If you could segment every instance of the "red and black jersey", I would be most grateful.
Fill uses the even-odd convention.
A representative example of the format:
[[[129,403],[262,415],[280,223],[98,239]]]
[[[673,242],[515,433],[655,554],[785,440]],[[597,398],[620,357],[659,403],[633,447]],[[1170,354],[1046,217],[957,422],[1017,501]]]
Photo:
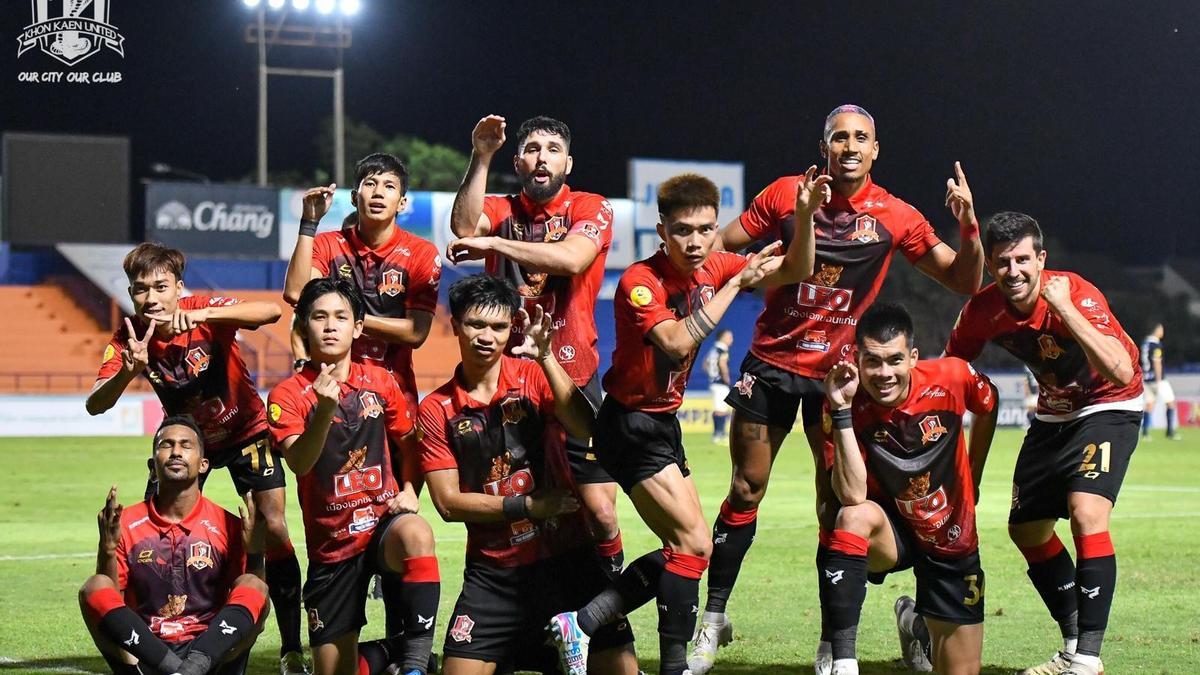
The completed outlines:
[[[803,282],[767,289],[764,308],[757,321],[750,352],[759,359],[781,369],[807,377],[823,378],[832,366],[847,355],[853,343],[856,323],[878,294],[895,251],[900,249],[910,261],[916,261],[941,242],[926,219],[913,207],[873,183],[869,176],[864,186],[848,200],[834,191],[830,201],[815,212],[815,273]],[[796,196],[804,176],[788,176],[776,180],[756,196],[740,219],[742,227],[754,240],[782,240],[785,250],[794,236]]]
[[[552,337],[552,346],[556,358],[577,385],[585,386],[599,368],[594,307],[604,276],[605,262],[612,240],[612,206],[601,195],[575,191],[564,185],[556,197],[544,205],[535,204],[525,194],[485,197],[483,211],[489,221],[492,235],[512,240],[537,243],[561,241],[572,235],[584,236],[596,246],[597,254],[585,271],[573,276],[556,276],[528,270],[504,256],[492,255],[486,259],[486,273],[510,280],[522,296],[524,308],[532,315],[532,307],[537,304],[554,318],[555,331]],[[520,333],[515,333],[508,346],[508,354],[520,344]]]
[[[368,314],[385,318],[407,318],[412,311],[435,312],[441,273],[441,260],[435,245],[396,226],[389,241],[374,250],[360,239],[357,226],[341,230],[318,234],[313,241],[312,267],[321,274],[333,278],[350,278],[362,292]],[[391,371],[411,404],[415,405],[417,393],[412,363],[412,348],[401,344],[390,344],[381,339],[364,334],[355,341],[352,352],[355,360],[372,362]]]
[[[309,559],[322,563],[332,563],[347,559],[365,551],[375,526],[387,511],[387,502],[399,493],[389,442],[396,444],[414,428],[412,414],[396,382],[385,369],[369,364],[351,363],[348,379],[341,384],[340,400],[319,459],[309,472],[298,477],[298,494],[304,521]],[[320,371],[311,364],[302,371],[277,385],[268,396],[268,413],[273,440],[280,446],[285,439],[303,434],[315,411],[318,402],[312,386]]]
[[[236,338],[238,326],[222,323],[203,323],[190,331],[165,339],[153,334],[148,343],[149,362],[142,374],[151,384],[167,415],[191,415],[203,433],[206,451],[213,460],[226,450],[240,448],[250,439],[266,429],[264,406],[243,361]],[[122,352],[127,348],[129,337],[127,328],[123,325],[113,335],[104,352],[103,360],[97,375],[98,380],[111,378],[123,368]],[[237,304],[239,299],[193,295],[179,298],[178,306],[182,311]],[[132,322],[138,335],[143,335],[147,324],[141,317],[133,317]]]
[[[688,276],[677,270],[661,249],[652,256],[629,267],[621,277],[614,302],[616,331],[616,342],[611,367],[603,378],[603,389],[625,407],[646,412],[673,412],[679,408],[696,354],[694,349],[683,361],[678,361],[656,346],[648,337],[653,326],[668,320],[681,320],[712,298],[715,292],[745,268],[747,260],[739,255],[722,251],[713,251],[700,268]]]
[[[125,603],[145,621],[153,633],[165,641],[175,643],[189,641],[207,629],[209,623],[226,602],[234,581],[245,572],[246,561],[240,519],[201,495],[191,513],[178,523],[168,522],[156,512],[152,499],[124,508],[121,517],[121,538],[117,543],[118,585],[124,592]]]
[[[989,379],[958,358],[943,358],[919,362],[911,371],[910,391],[904,403],[892,408],[878,404],[860,387],[852,404],[853,427],[867,466],[869,496],[910,528],[919,547],[933,555],[959,558],[978,549],[975,515],[975,487],[962,423],[965,410],[981,416],[991,412],[998,403]]]
[[[1103,294],[1093,285],[1074,273],[1043,270],[1042,283],[1059,275],[1069,280],[1072,301],[1083,316],[1102,334],[1119,340],[1129,355],[1135,372],[1131,382],[1124,386],[1111,383],[1091,366],[1082,347],[1046,301],[1039,297],[1030,316],[1021,316],[1013,309],[997,286],[992,284],[977,292],[962,309],[946,346],[946,355],[972,360],[980,354],[986,342],[992,341],[1026,364],[1039,383],[1037,418],[1049,422],[1061,422],[1102,410],[1120,410],[1141,411],[1143,390],[1138,348],[1112,313]]]
[[[473,399],[459,384],[458,374],[422,400],[419,417],[423,435],[421,442],[421,467],[425,473],[456,468],[461,492],[506,496],[522,495],[549,488],[575,489],[565,450],[565,432],[554,416],[554,396],[540,366],[532,361],[502,356],[500,378],[495,396],[487,405]],[[493,523],[468,523],[467,559],[501,567],[521,566],[586,545],[591,536],[581,512],[538,521],[528,519]]]

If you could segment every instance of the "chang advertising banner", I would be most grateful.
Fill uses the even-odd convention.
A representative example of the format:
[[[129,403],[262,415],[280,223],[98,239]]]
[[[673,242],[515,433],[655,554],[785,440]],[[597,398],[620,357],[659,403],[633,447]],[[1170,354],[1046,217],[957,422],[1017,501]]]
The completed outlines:
[[[281,230],[279,238],[277,256],[282,259],[290,259],[298,236],[299,223],[303,212],[303,196],[307,189],[282,188],[278,192],[278,208],[281,218]],[[397,216],[397,224],[411,233],[430,240],[434,219],[433,192],[411,191],[407,194],[408,200],[404,208]],[[330,209],[320,222],[318,233],[339,230],[347,216],[355,213],[356,209],[350,199],[351,190],[338,188],[335,193]]]
[[[639,258],[647,257],[657,248],[659,241],[654,229],[659,220],[656,199],[658,186],[667,179],[683,173],[695,173],[707,177],[715,183],[720,193],[719,223],[723,225],[739,215],[746,204],[744,188],[744,164],[734,162],[716,162],[639,158],[631,158],[629,162],[629,195],[634,203],[634,225],[636,229]]]
[[[145,240],[158,241],[191,254],[204,254],[250,258],[277,258],[279,250],[277,190],[250,186],[176,182],[150,182],[146,189],[146,209]]]

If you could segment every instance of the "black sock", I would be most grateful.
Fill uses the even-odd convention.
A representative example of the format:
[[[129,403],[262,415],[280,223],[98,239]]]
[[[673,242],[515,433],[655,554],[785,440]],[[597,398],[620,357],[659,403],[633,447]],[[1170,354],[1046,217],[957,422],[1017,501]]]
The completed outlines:
[[[1172,407],[1168,407],[1166,410],[1166,433],[1168,437],[1173,437],[1175,432],[1176,410]]]
[[[918,614],[914,614],[911,627],[911,632],[913,636],[919,643],[927,659],[932,663],[932,654],[931,637],[928,631],[927,625],[923,617]]]
[[[829,556],[829,549],[822,544],[818,544],[817,551],[815,558],[816,571],[818,579],[818,585],[821,625],[820,630],[820,642],[830,642],[829,600],[825,584],[821,582]]]
[[[620,534],[608,542],[602,542],[597,545],[597,553],[600,558],[604,573],[610,581],[615,581],[621,574],[623,570],[625,557],[621,541]]]
[[[167,672],[174,672],[181,663],[181,659],[160,639],[154,635],[144,621],[129,607],[119,607],[108,612],[97,624],[99,632],[117,646],[133,655],[141,662]]]
[[[249,610],[241,605],[229,604],[222,608],[211,621],[207,629],[193,641],[189,653],[199,652],[207,656],[214,663],[220,663],[235,646],[253,632],[255,622]]]
[[[1075,625],[1076,610],[1078,606],[1076,588],[1076,569],[1069,553],[1059,543],[1060,551],[1045,561],[1029,563],[1027,574],[1054,619],[1058,623],[1064,639],[1071,639],[1078,636],[1078,630]]]
[[[406,619],[408,612],[404,592],[404,583],[400,574],[386,573],[380,573],[378,581],[378,587],[381,591],[383,601],[385,609],[386,635],[390,637],[404,634]]]
[[[602,626],[612,622],[643,605],[656,597],[661,577],[666,563],[665,553],[660,549],[651,552],[637,559],[624,570],[619,577],[578,612],[578,625],[585,634],[591,635]]]
[[[1078,624],[1079,636],[1076,653],[1093,656],[1099,656],[1112,603],[1117,579],[1117,562],[1109,544],[1110,555],[1090,557],[1080,556],[1076,571],[1076,576],[1078,595]]]
[[[708,574],[708,591],[705,612],[724,613],[730,596],[746,555],[754,540],[757,528],[756,509],[743,512],[733,511],[727,501],[722,504],[720,514],[713,524],[713,545]]]
[[[828,607],[827,611],[829,622],[828,631],[834,660],[856,658],[856,636],[862,608],[866,595],[867,573],[867,556],[830,549],[820,580],[822,594]]]
[[[440,582],[420,582],[408,581],[402,583],[401,595],[403,599],[404,637],[402,672],[408,672],[415,669],[424,672],[432,651],[434,631],[440,598]]]
[[[301,633],[301,571],[296,555],[293,551],[286,555],[266,562],[265,567],[269,596],[275,611],[275,619],[279,630],[281,642],[280,655],[290,652],[302,652]]]
[[[698,608],[699,594],[699,578],[684,577],[668,569],[660,577],[658,597],[660,648],[660,675],[680,675],[686,668],[686,646],[694,631]]]

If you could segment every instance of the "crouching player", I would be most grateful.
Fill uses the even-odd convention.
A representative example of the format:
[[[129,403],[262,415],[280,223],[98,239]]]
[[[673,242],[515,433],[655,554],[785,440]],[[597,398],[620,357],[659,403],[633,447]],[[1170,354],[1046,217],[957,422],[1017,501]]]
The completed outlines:
[[[114,485],[98,518],[100,540],[96,574],[87,580],[78,594],[84,621],[96,645],[114,673],[121,675],[149,675],[159,673],[199,675],[210,672],[226,675],[244,673],[249,652],[262,628],[268,613],[267,587],[260,577],[246,572],[253,520],[253,500],[245,497],[250,514],[239,519],[201,495],[199,477],[209,469],[200,430],[189,416],[166,417],[155,435],[150,467],[158,481],[157,493],[125,511],[117,500],[117,489]],[[260,567],[261,555],[256,554],[254,567]]]
[[[912,567],[916,578],[916,621],[907,621],[922,633],[927,625],[933,667],[944,675],[973,675],[980,672],[983,639],[984,575],[980,563],[975,517],[977,489],[996,423],[997,391],[989,380],[958,358],[947,358],[918,362],[911,316],[900,306],[876,302],[860,319],[856,332],[857,354],[854,363],[843,361],[834,366],[825,381],[834,449],[831,483],[841,503],[830,545],[830,553],[820,576],[821,602],[829,611],[834,675],[858,675],[854,643],[868,580],[879,584],[887,574]],[[968,410],[975,414],[968,452],[963,433],[963,417]],[[902,638],[907,653],[915,640]],[[901,597],[897,608],[912,601]]]
[[[299,498],[305,527],[309,562],[303,594],[316,674],[353,675],[359,671],[357,652],[359,631],[366,622],[365,607],[369,581],[374,574],[393,574],[403,578],[404,644],[400,672],[426,674],[440,589],[440,581],[431,528],[417,513],[419,476],[416,457],[414,422],[397,383],[387,369],[351,360],[351,345],[363,330],[364,302],[351,281],[320,278],[307,282],[295,308],[311,360],[303,370],[275,387],[268,398],[268,417],[274,439],[290,468],[297,474]]]
[[[583,604],[607,584],[604,564],[592,542],[566,452],[566,437],[588,439],[594,415],[590,402],[552,355],[552,317],[536,305],[531,318],[521,309],[521,297],[510,281],[480,274],[456,282],[449,290],[449,305],[462,359],[453,378],[425,398],[420,409],[422,464],[432,499],[445,521],[466,522],[468,534],[465,580],[446,633],[444,672],[450,675],[487,675],[519,669],[558,674],[557,653],[543,644],[542,628],[554,614]],[[590,664],[593,672],[634,675],[637,671],[628,624],[613,624],[595,635]],[[525,344],[536,349],[533,361],[503,355],[515,323],[524,325]]]

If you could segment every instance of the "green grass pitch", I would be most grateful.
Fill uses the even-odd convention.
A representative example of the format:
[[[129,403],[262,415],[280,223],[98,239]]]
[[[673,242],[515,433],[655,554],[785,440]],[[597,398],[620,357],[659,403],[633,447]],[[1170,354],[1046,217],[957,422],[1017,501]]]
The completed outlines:
[[[118,483],[125,504],[141,496],[149,439],[48,438],[40,439],[0,438],[0,672],[105,672],[79,618],[75,591],[93,570],[97,533],[94,519],[110,484]],[[1200,673],[1200,541],[1195,524],[1200,513],[1200,434],[1182,442],[1165,441],[1157,431],[1155,440],[1137,448],[1111,527],[1119,559],[1119,583],[1103,656],[1108,673]],[[729,607],[737,639],[721,653],[716,674],[809,673],[820,626],[813,559],[816,535],[812,510],[812,467],[801,435],[794,433],[781,453],[760,516],[758,534]],[[1056,629],[1026,577],[1022,558],[1005,536],[1011,472],[1021,433],[1008,429],[997,434],[984,480],[978,518],[986,576],[985,673],[1008,673],[1049,657],[1059,643]],[[897,673],[898,648],[890,605],[898,594],[914,592],[911,574],[904,573],[870,589],[860,628],[859,653],[864,673]],[[434,523],[444,585],[435,645],[439,650],[461,577],[465,532],[462,525],[442,523],[426,500],[422,513]],[[710,521],[726,491],[730,463],[725,449],[712,445],[706,435],[692,434],[686,438],[691,467]],[[618,499],[627,558],[631,560],[657,545],[623,496]],[[654,608],[645,606],[632,617],[645,670],[656,671],[657,645]],[[278,636],[272,619],[253,654],[251,673],[277,672]],[[225,471],[210,479],[206,494],[232,510],[239,503]],[[382,605],[372,600],[364,639],[380,636]],[[289,495],[289,521],[300,552],[303,533],[294,495]],[[1059,536],[1069,543],[1070,530],[1062,523]]]

